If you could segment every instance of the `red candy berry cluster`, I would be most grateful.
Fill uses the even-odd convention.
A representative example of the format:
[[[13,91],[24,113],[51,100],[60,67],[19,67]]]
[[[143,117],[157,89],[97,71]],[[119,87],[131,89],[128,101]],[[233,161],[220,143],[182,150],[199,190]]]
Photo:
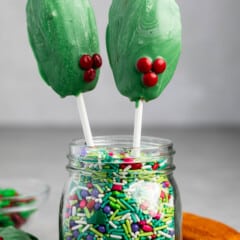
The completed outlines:
[[[138,60],[136,67],[139,72],[143,73],[143,84],[148,87],[152,87],[156,85],[158,82],[158,75],[163,73],[166,69],[166,62],[163,58],[159,58],[155,59],[153,63],[152,63],[151,59],[147,58],[148,57],[143,57]]]
[[[79,62],[79,65],[82,70],[85,70],[84,75],[84,81],[88,82],[92,82],[95,79],[96,75],[96,69],[100,68],[102,65],[102,59],[100,55],[99,54],[95,54],[92,56],[85,54],[86,55],[82,55]]]

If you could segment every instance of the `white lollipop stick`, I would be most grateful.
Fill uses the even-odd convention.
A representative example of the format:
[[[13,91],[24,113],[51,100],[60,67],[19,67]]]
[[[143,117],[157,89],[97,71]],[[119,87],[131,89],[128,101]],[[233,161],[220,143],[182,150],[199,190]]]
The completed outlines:
[[[135,152],[137,156],[140,154],[141,138],[142,124],[143,106],[143,100],[140,100],[138,103],[138,105],[135,110],[134,130],[133,143],[133,148],[137,150]]]
[[[84,95],[80,93],[78,97],[77,98],[77,102],[78,108],[80,119],[82,124],[83,132],[87,145],[87,146],[92,147],[94,146],[94,144],[91,130],[89,122],[88,117],[84,100],[83,96]]]

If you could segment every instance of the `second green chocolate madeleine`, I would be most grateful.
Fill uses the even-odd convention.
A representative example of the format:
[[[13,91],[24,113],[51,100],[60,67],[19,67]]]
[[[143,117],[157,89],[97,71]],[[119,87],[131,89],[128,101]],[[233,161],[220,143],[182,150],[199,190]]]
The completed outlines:
[[[181,20],[179,8],[175,0],[113,0],[109,14],[109,21],[106,36],[106,40],[109,59],[117,87],[122,94],[130,98],[131,101],[137,101],[141,99],[148,101],[158,97],[172,78],[178,62],[181,50]]]
[[[99,41],[94,13],[91,5],[88,0],[28,0],[26,11],[27,15],[27,23],[29,38],[33,51],[38,63],[39,70],[45,82],[53,88],[60,96],[64,97],[70,95],[78,95],[82,92],[85,92],[93,89],[97,83],[99,72],[98,68],[101,66],[101,58],[99,54]]]

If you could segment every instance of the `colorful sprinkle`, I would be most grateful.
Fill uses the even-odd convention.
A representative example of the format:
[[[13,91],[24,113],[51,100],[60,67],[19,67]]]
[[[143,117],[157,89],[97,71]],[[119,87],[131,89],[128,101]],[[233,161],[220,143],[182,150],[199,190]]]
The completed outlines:
[[[142,240],[148,239],[171,240],[175,240],[175,208],[174,203],[175,199],[174,192],[175,191],[168,174],[160,173],[160,167],[162,172],[168,167],[166,158],[162,157],[152,162],[137,162],[135,158],[129,157],[129,152],[121,153],[114,152],[114,150],[107,151],[101,150],[101,167],[98,162],[99,153],[90,152],[85,156],[89,158],[89,162],[79,162],[79,166],[84,170],[77,178],[74,178],[70,185],[69,194],[65,205],[62,229],[63,230],[64,240],[78,240],[82,239],[91,240],[125,239],[129,240],[133,239]],[[115,157],[119,157],[118,162],[114,163],[112,159],[109,161],[110,154]]]

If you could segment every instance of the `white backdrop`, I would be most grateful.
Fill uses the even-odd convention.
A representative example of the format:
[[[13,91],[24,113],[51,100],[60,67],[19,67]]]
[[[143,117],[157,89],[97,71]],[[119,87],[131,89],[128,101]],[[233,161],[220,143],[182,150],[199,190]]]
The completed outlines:
[[[164,92],[158,99],[144,105],[144,125],[178,125],[182,126],[197,125],[240,125],[240,56],[240,33],[239,29],[240,17],[240,0],[204,0],[200,1],[184,0],[177,1],[181,8],[183,23],[183,53],[174,78]],[[35,60],[28,43],[25,19],[25,0],[0,0],[0,125],[75,125],[79,124],[76,105],[73,97],[61,99],[40,79]],[[104,62],[100,80],[95,90],[85,95],[90,120],[93,126],[104,125],[119,125],[132,124],[134,106],[127,98],[120,95],[115,86],[106,55],[105,42],[105,30],[107,22],[107,15],[111,0],[92,0],[96,13]]]

